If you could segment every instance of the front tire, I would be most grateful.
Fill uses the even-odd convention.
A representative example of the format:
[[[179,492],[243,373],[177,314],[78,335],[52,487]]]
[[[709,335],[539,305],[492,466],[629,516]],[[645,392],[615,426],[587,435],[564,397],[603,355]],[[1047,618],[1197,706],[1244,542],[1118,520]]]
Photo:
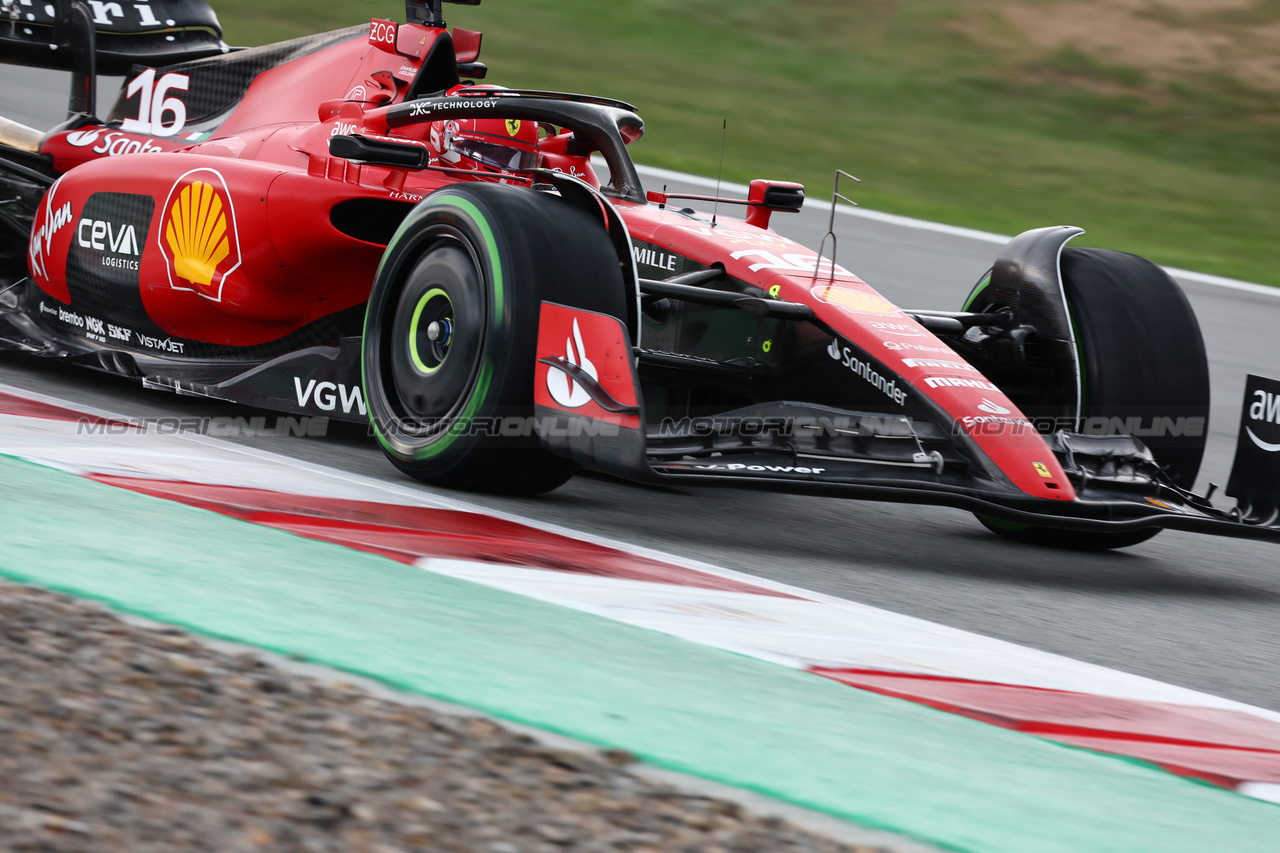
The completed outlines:
[[[576,466],[541,447],[533,418],[534,364],[540,304],[545,300],[625,317],[624,285],[619,261],[599,221],[559,197],[512,186],[478,183],[450,186],[428,196],[406,219],[388,248],[370,294],[363,341],[363,376],[372,428],[387,458],[404,473],[431,484],[488,492],[531,495],[554,489],[572,477]]]
[[[1173,427],[1162,434],[1141,437],[1171,481],[1187,490],[1193,487],[1203,457],[1208,430],[1210,369],[1196,315],[1181,289],[1163,269],[1142,257],[1112,250],[1067,247],[1061,253],[1061,267],[1064,290],[1076,339],[1081,371],[1081,418],[1088,432],[1091,424],[1107,425],[1138,418],[1142,425]],[[1159,528],[1119,533],[1085,533],[1009,523],[978,516],[990,531],[1013,541],[1080,550],[1102,550],[1127,547],[1147,540],[1159,533]]]

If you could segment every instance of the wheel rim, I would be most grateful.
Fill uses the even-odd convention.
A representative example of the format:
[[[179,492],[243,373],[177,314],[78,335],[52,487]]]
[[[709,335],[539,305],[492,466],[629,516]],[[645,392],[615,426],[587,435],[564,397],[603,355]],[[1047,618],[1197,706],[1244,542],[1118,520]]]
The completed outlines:
[[[407,343],[414,366],[425,376],[439,369],[448,355],[455,325],[453,304],[445,290],[431,287],[419,300],[412,316]]]
[[[429,440],[447,431],[460,415],[474,387],[483,352],[487,315],[482,269],[468,241],[449,226],[439,226],[430,232],[431,244],[410,273],[398,297],[383,354],[391,365],[385,390],[405,433]]]

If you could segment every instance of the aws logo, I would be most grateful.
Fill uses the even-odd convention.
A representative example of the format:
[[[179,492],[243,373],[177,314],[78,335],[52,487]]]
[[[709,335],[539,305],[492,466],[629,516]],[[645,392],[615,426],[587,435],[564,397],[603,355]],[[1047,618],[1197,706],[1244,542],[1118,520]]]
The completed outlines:
[[[1280,424],[1280,394],[1274,394],[1260,389],[1253,392],[1255,398],[1248,408],[1249,420],[1269,424]],[[1252,441],[1262,450],[1273,453],[1280,452],[1280,443],[1263,441],[1250,425],[1245,425],[1244,430]]]
[[[175,182],[163,207],[164,215],[158,234],[159,249],[166,259],[170,285],[175,289],[195,292],[215,302],[220,301],[226,277],[237,269],[242,261],[234,207],[225,179],[214,169],[202,168],[187,172]]]

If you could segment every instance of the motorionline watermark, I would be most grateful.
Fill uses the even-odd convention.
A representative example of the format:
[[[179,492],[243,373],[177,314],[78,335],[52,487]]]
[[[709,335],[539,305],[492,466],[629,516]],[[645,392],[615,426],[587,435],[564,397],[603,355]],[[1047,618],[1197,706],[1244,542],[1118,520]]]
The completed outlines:
[[[863,415],[851,417],[838,416],[738,417],[728,416],[664,418],[658,426],[658,438],[703,437],[734,435],[746,437],[763,436],[865,437],[911,435],[913,420],[895,414],[881,417]],[[305,416],[249,417],[215,416],[173,416],[120,419],[79,419],[77,435],[191,434],[220,438],[256,437],[260,436],[324,438],[329,432],[330,418]],[[1168,416],[1090,417],[1080,422],[1068,417],[1024,418],[986,415],[961,417],[952,427],[952,435],[1017,436],[1033,431],[1045,436],[1063,431],[1099,436],[1168,437],[1198,438],[1206,433],[1206,417]],[[495,438],[562,437],[617,437],[621,428],[620,420],[570,416],[510,416],[457,419],[441,430],[437,424],[407,419],[370,421],[369,433],[433,434]]]
[[[83,418],[77,423],[77,435],[139,435],[149,433],[168,435],[199,435],[220,438],[271,436],[289,436],[319,438],[327,436],[330,419],[325,417],[285,416],[270,418],[263,416],[241,417],[219,416],[172,416],[104,420]]]
[[[1044,436],[1060,432],[1079,433],[1092,436],[1129,436],[1141,439],[1152,438],[1198,438],[1205,435],[1208,418],[1201,416],[1092,416],[1080,420],[1070,417],[1049,417],[1021,418],[1015,416],[981,415],[963,417],[954,422],[952,435],[1019,436],[1032,431]]]
[[[910,435],[911,419],[896,415],[880,416],[859,415],[855,416],[775,416],[757,417],[721,416],[665,418],[658,424],[658,438],[712,437],[716,436],[767,437],[788,437],[799,435],[836,437],[841,436]]]
[[[395,434],[492,438],[569,437],[617,437],[622,427],[619,419],[604,419],[581,416],[543,416],[476,417],[456,419],[443,426],[439,423],[412,419],[370,419],[369,434]]]

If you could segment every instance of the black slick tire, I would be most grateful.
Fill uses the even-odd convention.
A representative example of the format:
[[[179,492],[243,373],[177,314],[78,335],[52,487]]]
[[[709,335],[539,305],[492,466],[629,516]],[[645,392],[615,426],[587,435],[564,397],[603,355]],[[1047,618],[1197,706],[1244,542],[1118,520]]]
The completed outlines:
[[[407,217],[388,248],[370,294],[363,340],[363,377],[372,429],[387,458],[404,473],[431,484],[496,493],[531,495],[555,489],[574,475],[575,463],[551,454],[540,445],[533,419],[534,366],[540,307],[543,300],[625,317],[625,291],[619,260],[599,220],[555,195],[485,182],[451,185],[428,196]]]
[[[1209,404],[1209,368],[1199,324],[1185,294],[1161,267],[1139,256],[1111,250],[1067,247],[1060,255],[1063,285],[1076,337],[1081,367],[1082,420],[1085,426],[1137,422],[1146,427],[1160,427],[1155,434],[1140,436],[1174,484],[1192,489],[1203,457],[1208,430]],[[1102,550],[1127,547],[1148,540],[1159,532],[1158,528],[1120,533],[1088,533],[1006,523],[978,516],[984,526],[1003,537],[1020,542],[1081,550]]]

